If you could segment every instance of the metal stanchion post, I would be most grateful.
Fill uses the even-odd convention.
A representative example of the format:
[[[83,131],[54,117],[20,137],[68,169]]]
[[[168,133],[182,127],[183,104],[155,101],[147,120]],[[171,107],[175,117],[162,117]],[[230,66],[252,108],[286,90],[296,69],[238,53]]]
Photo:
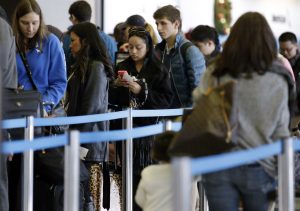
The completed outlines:
[[[279,155],[279,166],[278,170],[279,178],[279,211],[294,211],[294,179],[294,155],[293,144],[293,140],[294,139],[290,138],[283,141],[283,154]]]
[[[133,140],[131,135],[127,140],[126,143],[126,211],[132,211],[133,207],[133,188],[132,190],[133,182]],[[132,109],[133,108],[129,108],[129,115],[127,119],[126,127],[128,131],[132,131],[133,126]]]
[[[164,129],[163,127],[164,131],[171,131],[172,129],[172,121],[171,120],[168,120],[164,121]]]
[[[80,157],[79,154],[79,150],[80,136],[79,131],[70,131],[69,134],[68,139],[68,143],[65,147],[65,161],[64,166],[65,164],[64,183],[64,210],[67,211],[78,211],[79,209],[79,186],[80,168],[79,161]]]
[[[173,208],[174,211],[188,211],[192,208],[190,208],[191,196],[191,189],[192,179],[190,163],[190,159],[187,157],[183,157],[181,158],[173,158],[172,161],[172,169],[174,193],[173,203],[172,203],[174,207]]]
[[[127,170],[126,163],[126,153],[127,155],[126,148],[126,141],[122,141],[122,211],[126,211],[126,188],[126,168]],[[122,119],[122,129],[126,129],[126,125],[127,119]]]
[[[33,209],[33,164],[34,166],[33,159],[33,150],[29,150],[24,152],[23,155],[23,182],[22,180],[23,186],[23,197],[22,195],[23,201],[23,210],[26,211],[32,211]],[[28,116],[30,117],[26,117],[26,123],[24,139],[27,141],[32,141],[34,137],[34,125],[33,120],[34,122],[33,116]]]

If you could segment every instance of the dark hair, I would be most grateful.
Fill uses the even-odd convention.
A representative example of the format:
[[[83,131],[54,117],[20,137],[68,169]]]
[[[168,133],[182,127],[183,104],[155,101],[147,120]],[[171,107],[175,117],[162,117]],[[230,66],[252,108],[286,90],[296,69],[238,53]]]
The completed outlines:
[[[146,44],[148,51],[146,55],[147,59],[148,57],[148,62],[147,66],[153,70],[161,70],[165,69],[165,67],[158,58],[156,53],[155,52],[152,38],[149,32],[143,27],[133,27],[129,29],[128,34],[128,39],[133,36],[136,36],[144,40]]]
[[[61,42],[63,37],[63,32],[59,29],[56,27],[52,25],[46,25],[47,29],[50,33],[53,33]]]
[[[168,153],[167,152],[170,145],[173,139],[176,134],[176,132],[172,131],[166,131],[156,136],[155,140],[154,140],[151,152],[152,159],[159,161],[165,161],[169,162],[170,161],[170,157]]]
[[[25,1],[21,1],[16,7],[13,17],[13,22],[12,26],[14,34],[16,38],[16,43],[19,47],[21,51],[25,52],[26,47],[27,48],[31,49],[35,48],[38,43],[39,45],[39,50],[43,51],[42,50],[42,43],[43,39],[47,37],[48,34],[43,19],[43,17],[41,9],[38,3],[34,0],[27,0]],[[22,32],[21,31],[19,24],[19,19],[27,14],[32,12],[36,13],[39,16],[40,20],[40,25],[38,30],[34,37],[30,39],[27,47],[25,43],[24,42],[24,38],[25,38]]]
[[[76,34],[80,39],[81,44],[81,48],[79,51],[78,56],[74,65],[73,69],[79,69],[80,76],[82,81],[86,80],[85,79],[86,72],[88,68],[89,62],[90,60],[94,60],[101,61],[104,65],[107,76],[111,78],[113,74],[112,66],[109,59],[106,49],[102,40],[100,39],[99,34],[97,27],[93,24],[89,22],[85,22],[74,25],[70,30],[70,34],[72,32]]]
[[[148,31],[143,27],[133,27],[129,29],[128,34],[128,41],[132,36],[136,36],[139,37],[145,41],[147,49],[148,49],[147,55],[146,55],[147,57],[151,56],[154,52],[154,47],[152,39]]]
[[[126,24],[123,22],[119,23],[114,27],[114,29],[113,34],[115,39],[118,44],[118,46],[120,46],[125,43],[127,42],[125,32],[126,28]]]
[[[71,5],[68,12],[69,12],[70,15],[74,15],[79,22],[90,21],[91,17],[92,11],[91,7],[88,2],[84,1],[77,1],[72,4]]]
[[[131,15],[133,16],[129,16],[125,22],[126,24],[127,25],[132,27],[137,26],[144,27],[146,22],[145,23],[145,19],[142,16],[138,15]]]
[[[173,23],[177,20],[178,20],[180,24],[179,25],[179,30],[181,30],[182,22],[180,11],[175,7],[171,5],[167,5],[160,8],[154,12],[153,17],[155,19],[159,19],[166,18]]]
[[[152,38],[149,32],[143,27],[133,27],[129,29],[128,33],[128,39],[133,36],[136,36],[144,40],[146,44],[148,51],[146,55],[146,56],[149,60],[149,64],[147,65],[151,66],[152,65],[160,69],[164,68],[164,67],[161,62],[158,58],[154,50],[154,46]]]
[[[284,32],[286,33],[282,33],[279,37],[279,42],[284,42],[289,41],[293,43],[293,44],[297,44],[297,38],[295,34],[291,32]]]
[[[223,51],[216,64],[216,68],[214,72],[214,76],[221,76],[227,74],[227,73],[236,78],[240,76],[241,73],[247,73],[246,76],[251,77],[252,72],[256,72],[263,75],[277,57],[277,50],[276,41],[271,29],[264,16],[257,12],[248,12],[239,17],[239,18],[233,26],[230,34],[224,46]]]
[[[220,45],[220,44],[217,31],[215,30],[216,29],[207,25],[199,25],[193,29],[190,35],[190,39],[193,41],[204,42],[209,40],[213,41],[216,46]]]

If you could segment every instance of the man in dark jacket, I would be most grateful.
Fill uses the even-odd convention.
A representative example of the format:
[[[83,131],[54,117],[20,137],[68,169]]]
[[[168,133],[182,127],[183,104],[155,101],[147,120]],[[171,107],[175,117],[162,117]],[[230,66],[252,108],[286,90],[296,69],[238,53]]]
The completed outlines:
[[[186,39],[181,31],[181,20],[180,11],[172,5],[168,5],[158,9],[153,15],[156,22],[158,32],[163,40],[162,42],[156,45],[157,52],[162,62],[168,69],[173,90],[176,94],[170,108],[192,107],[192,92],[199,84],[201,76],[205,70],[205,61],[203,56],[197,47],[193,45]],[[185,48],[186,43],[188,43],[187,47]]]
[[[297,43],[297,38],[295,34],[291,32],[286,32],[282,34],[281,34],[279,38],[280,49],[280,53],[285,57],[287,58],[291,65],[295,78],[296,82],[297,98],[297,103],[296,114],[300,114],[300,56],[299,47]]]

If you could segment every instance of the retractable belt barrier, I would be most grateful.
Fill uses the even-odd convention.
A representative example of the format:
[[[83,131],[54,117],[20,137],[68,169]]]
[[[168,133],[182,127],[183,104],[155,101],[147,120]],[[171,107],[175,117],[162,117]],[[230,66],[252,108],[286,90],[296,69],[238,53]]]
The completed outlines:
[[[74,156],[77,156],[76,152],[80,143],[91,143],[100,142],[117,141],[155,135],[161,133],[166,129],[178,131],[181,127],[181,122],[168,122],[168,126],[162,123],[136,128],[130,128],[126,130],[118,130],[95,132],[87,132],[79,133],[75,130],[68,133],[51,137],[44,137],[33,139],[32,135],[33,127],[72,124],[76,124],[129,118],[138,117],[171,116],[182,116],[183,109],[142,110],[129,110],[104,114],[70,117],[44,118],[36,118],[29,121],[29,118],[9,120],[2,120],[2,129],[21,128],[30,128],[32,133],[28,133],[24,140],[4,141],[1,147],[2,153],[28,153],[37,150],[65,146],[67,151],[65,161],[74,160]],[[300,151],[300,140],[290,138],[286,140],[243,151],[239,151],[206,157],[193,159],[185,157],[181,158],[174,158],[172,161],[175,178],[174,176],[176,198],[174,202],[174,210],[185,211],[188,207],[189,199],[189,195],[186,189],[194,176],[230,168],[246,164],[275,155],[279,155],[279,209],[287,211],[294,210],[293,177],[293,151]],[[65,210],[78,210],[78,194],[74,187],[78,187],[78,177],[73,179],[65,183],[65,188],[75,194],[65,195]],[[65,178],[76,177],[79,175],[79,162],[66,162],[66,167]],[[24,163],[30,170],[24,174],[28,177],[32,177],[31,171],[33,167],[31,164],[33,155],[29,153]],[[32,198],[27,197],[24,205],[24,210],[32,211]],[[24,187],[24,196],[31,195],[32,188],[29,181],[26,187]],[[126,194],[130,199],[132,199],[132,189],[126,190]],[[131,211],[132,206],[126,198],[126,202],[130,205],[126,206],[126,210]],[[26,179],[30,181],[31,178],[24,178],[24,184]],[[133,178],[126,178],[127,181]]]

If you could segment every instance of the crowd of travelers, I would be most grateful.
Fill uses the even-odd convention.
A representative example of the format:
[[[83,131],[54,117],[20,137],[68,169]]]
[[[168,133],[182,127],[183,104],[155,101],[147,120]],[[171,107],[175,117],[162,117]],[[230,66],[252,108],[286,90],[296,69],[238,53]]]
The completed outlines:
[[[51,102],[54,106],[44,105],[44,118],[51,117],[53,107],[63,101],[67,116],[75,116],[106,113],[128,108],[139,109],[156,109],[189,108],[210,88],[233,80],[238,82],[238,120],[234,151],[252,148],[289,137],[293,128],[297,127],[300,110],[300,54],[296,35],[290,31],[282,33],[277,41],[265,17],[257,12],[248,12],[239,17],[232,27],[227,40],[222,44],[215,28],[207,25],[199,25],[192,30],[188,39],[183,35],[181,14],[179,9],[169,4],[157,9],[153,14],[159,38],[154,29],[141,15],[135,14],[117,24],[112,35],[106,34],[102,29],[91,22],[92,9],[87,1],[79,0],[71,4],[68,11],[71,25],[66,32],[62,32],[54,26],[46,25],[39,4],[34,0],[23,0],[18,3],[12,16],[12,20],[8,19],[4,11],[0,6],[0,68],[2,88],[31,90],[35,89],[41,94],[43,102]],[[210,211],[226,211],[237,210],[242,206],[244,210],[259,211],[267,211],[271,201],[270,196],[277,188],[276,158],[272,157],[251,164],[205,175],[192,185],[192,193],[191,210],[197,210],[197,187],[203,186],[207,197]],[[157,137],[151,136],[136,139],[133,143],[133,192],[135,196],[133,203],[133,210],[172,210],[172,173],[167,149],[176,133],[168,132]],[[8,171],[0,171],[0,211],[16,211],[21,209],[21,183],[22,155],[0,155],[1,168]],[[84,154],[84,166],[90,171],[94,165],[106,166],[110,153],[115,153],[122,160],[121,144],[112,149],[110,144],[100,142],[91,144],[82,144],[81,149]],[[123,128],[120,121],[103,122],[72,125],[68,128],[82,131],[104,131]],[[82,182],[81,210],[88,211],[97,210],[90,180]],[[162,118],[134,118],[133,128],[158,123]],[[47,202],[37,200],[34,204],[34,210],[41,210],[40,205]],[[11,133],[7,138],[16,139]],[[28,66],[31,71],[30,76],[27,70]]]

